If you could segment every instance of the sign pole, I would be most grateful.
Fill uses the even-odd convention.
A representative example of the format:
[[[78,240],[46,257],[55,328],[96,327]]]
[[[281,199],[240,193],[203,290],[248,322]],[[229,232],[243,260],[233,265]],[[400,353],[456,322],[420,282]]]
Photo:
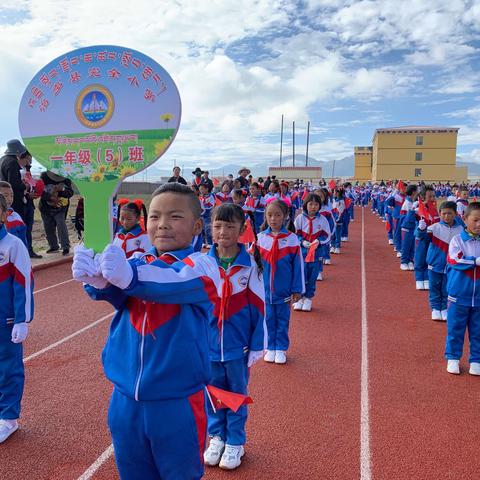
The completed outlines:
[[[306,167],[308,166],[308,162],[309,144],[310,124],[310,121],[308,121],[307,128],[307,137],[306,150],[305,165]]]

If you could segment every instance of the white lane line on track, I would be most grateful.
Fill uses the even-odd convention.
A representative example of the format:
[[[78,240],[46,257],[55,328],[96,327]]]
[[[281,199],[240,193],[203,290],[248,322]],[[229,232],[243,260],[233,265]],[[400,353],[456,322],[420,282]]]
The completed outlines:
[[[50,286],[48,287],[43,288],[39,290],[33,291],[34,295],[45,291],[68,283],[74,281],[73,277],[72,279],[67,280]]]
[[[115,312],[111,312],[110,314],[104,316],[88,325],[77,331],[69,335],[30,355],[24,358],[24,363],[29,361],[51,350],[73,338],[79,335],[101,323],[111,317],[112,317]]]
[[[365,235],[364,208],[362,208],[361,250],[361,276],[362,280],[361,299],[361,396],[360,440],[360,480],[372,480],[371,465],[370,438],[369,397],[368,349],[367,311],[366,277],[365,260]]]
[[[93,476],[99,469],[112,455],[114,451],[113,449],[113,445],[111,444],[93,464],[76,480],[90,480]]]

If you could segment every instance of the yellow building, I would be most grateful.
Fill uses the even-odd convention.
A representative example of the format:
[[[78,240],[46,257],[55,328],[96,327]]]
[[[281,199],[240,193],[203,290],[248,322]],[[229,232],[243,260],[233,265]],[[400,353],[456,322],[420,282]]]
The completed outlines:
[[[467,168],[456,166],[456,153],[458,128],[442,127],[400,127],[376,129],[373,139],[372,164],[372,181],[377,181],[395,179],[401,179],[409,181],[467,181]]]
[[[373,147],[369,146],[355,146],[354,149],[354,161],[355,163],[354,178],[356,181],[363,182],[371,181],[372,177],[372,159]]]

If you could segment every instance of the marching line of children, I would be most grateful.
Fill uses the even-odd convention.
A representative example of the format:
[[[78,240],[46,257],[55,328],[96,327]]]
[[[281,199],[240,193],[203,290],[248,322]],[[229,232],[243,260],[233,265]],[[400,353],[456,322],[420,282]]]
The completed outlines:
[[[463,354],[465,335],[467,328],[470,349],[469,364],[469,374],[480,375],[480,282],[480,220],[480,202],[475,201],[468,203],[469,189],[463,186],[454,190],[455,196],[451,196],[437,208],[437,187],[422,185],[420,191],[417,185],[406,185],[400,180],[394,189],[389,189],[385,204],[383,215],[387,225],[387,236],[389,243],[394,245],[394,249],[401,258],[400,268],[404,271],[415,270],[415,285],[417,290],[428,291],[432,320],[447,322],[445,357],[447,361],[447,373],[460,374],[460,360]],[[396,222],[393,235],[388,225],[392,217]],[[372,201],[372,210],[380,216],[378,200],[374,206]],[[372,197],[378,198],[378,186],[373,186]],[[399,229],[402,233],[400,244],[396,233]],[[403,205],[398,213],[398,206],[403,197]]]

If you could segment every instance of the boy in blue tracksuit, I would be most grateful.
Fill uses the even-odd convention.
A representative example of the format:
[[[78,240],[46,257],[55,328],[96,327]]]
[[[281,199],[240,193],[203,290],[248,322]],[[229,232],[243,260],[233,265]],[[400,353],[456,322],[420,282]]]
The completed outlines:
[[[0,194],[0,443],[4,442],[8,437],[18,429],[18,420],[20,414],[24,383],[24,371],[22,343],[28,335],[28,323],[33,319],[33,282],[30,259],[28,251],[24,244],[18,238],[7,232],[6,226],[8,205],[4,197]]]
[[[449,302],[447,320],[447,335],[446,344],[447,372],[454,374],[460,374],[459,362],[462,355],[465,332],[467,326],[470,345],[470,375],[480,375],[480,202],[473,202],[467,207],[464,217],[466,227],[461,234],[455,236],[450,243],[448,255],[448,263],[449,267],[447,285],[448,298]]]
[[[265,297],[261,259],[257,251],[254,257],[247,252],[244,245],[239,243],[239,239],[245,228],[245,216],[242,208],[237,205],[226,203],[214,209],[212,216],[212,237],[215,243],[210,249],[208,258],[217,265],[217,270],[221,280],[221,294],[209,323],[211,375],[211,385],[237,394],[246,395],[249,381],[249,368],[262,357],[266,346]],[[241,464],[246,438],[245,426],[248,414],[247,405],[242,405],[236,412],[229,410],[208,408],[208,433],[211,440],[208,448],[204,455],[205,463],[210,466],[219,465],[222,469],[233,470]]]
[[[402,242],[401,219],[401,212],[405,199],[404,189],[403,182],[401,183],[397,184],[397,189],[394,194],[394,206],[392,214],[393,219],[394,223],[394,227],[393,238],[395,251],[397,252],[397,257],[401,257]]]
[[[217,298],[220,280],[215,261],[200,253],[194,253],[191,246],[192,238],[202,232],[201,206],[194,192],[186,186],[176,183],[167,183],[154,192],[150,206],[147,228],[153,247],[148,253],[136,253],[128,261],[121,247],[108,245],[101,255],[94,259],[93,252],[81,247],[76,248],[72,269],[75,278],[86,283],[85,289],[93,300],[105,300],[112,304],[116,310],[102,358],[106,376],[114,385],[108,418],[118,468],[122,479],[163,480],[200,479],[204,474],[203,457],[206,435],[205,388],[210,378],[207,325]]]
[[[406,190],[406,197],[401,209],[399,222],[401,227],[402,238],[401,255],[401,270],[414,270],[414,250],[415,246],[414,239],[414,233],[416,226],[415,202],[418,195],[418,189],[416,185],[409,185]]]
[[[429,296],[432,313],[432,320],[447,321],[447,276],[446,272],[447,268],[447,257],[449,245],[453,237],[457,235],[463,231],[464,225],[462,221],[456,214],[456,206],[454,202],[443,202],[440,207],[440,222],[428,225],[424,219],[420,220],[417,232],[417,236],[422,242],[428,239],[428,248],[426,260],[428,266],[429,288]]]
[[[387,225],[386,224],[388,242],[390,245],[394,245],[394,224],[393,213],[395,205],[395,199],[394,192],[389,192],[385,200],[385,208],[384,206],[385,213],[385,217]]]

